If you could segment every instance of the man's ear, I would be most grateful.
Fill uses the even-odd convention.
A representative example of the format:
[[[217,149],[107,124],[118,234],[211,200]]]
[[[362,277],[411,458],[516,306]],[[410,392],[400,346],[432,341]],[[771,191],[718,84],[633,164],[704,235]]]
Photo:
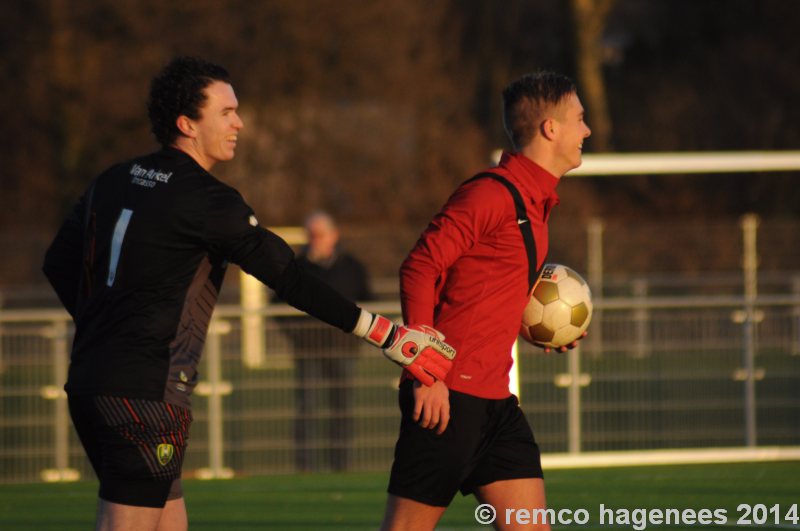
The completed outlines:
[[[548,118],[541,122],[540,127],[540,132],[545,139],[549,140],[553,140],[557,132],[558,124],[556,120],[552,118]]]
[[[176,121],[176,125],[178,129],[183,135],[187,137],[192,138],[196,135],[194,122],[191,119],[184,115],[180,115]]]

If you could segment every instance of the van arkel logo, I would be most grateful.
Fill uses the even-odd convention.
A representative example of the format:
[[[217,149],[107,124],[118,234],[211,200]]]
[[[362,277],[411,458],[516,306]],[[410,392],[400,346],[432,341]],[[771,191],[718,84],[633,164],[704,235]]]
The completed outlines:
[[[174,445],[166,443],[158,444],[157,451],[157,457],[158,461],[162,466],[166,466],[170,462],[174,455]]]

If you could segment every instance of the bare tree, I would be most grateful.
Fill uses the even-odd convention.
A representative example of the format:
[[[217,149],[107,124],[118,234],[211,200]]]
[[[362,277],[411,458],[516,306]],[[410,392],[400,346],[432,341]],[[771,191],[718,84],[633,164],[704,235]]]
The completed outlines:
[[[616,0],[570,0],[574,24],[576,46],[575,50],[578,79],[581,86],[583,98],[587,108],[588,122],[593,130],[592,145],[596,151],[612,151],[612,126],[602,69],[603,57],[601,40],[608,15]]]

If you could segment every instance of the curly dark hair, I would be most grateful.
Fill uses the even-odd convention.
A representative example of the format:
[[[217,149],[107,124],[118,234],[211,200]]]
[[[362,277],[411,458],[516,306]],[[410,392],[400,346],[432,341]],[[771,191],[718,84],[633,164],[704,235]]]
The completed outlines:
[[[176,57],[170,61],[152,81],[147,106],[152,131],[157,141],[163,146],[170,146],[181,133],[176,125],[177,117],[184,115],[195,120],[200,119],[200,111],[207,97],[204,89],[216,80],[231,83],[229,73],[222,67],[196,57]]]
[[[563,99],[577,90],[573,81],[568,77],[561,74],[547,71],[539,71],[524,76],[510,83],[503,91],[503,115],[504,127],[515,149],[519,150],[529,144],[536,134],[548,108],[559,104]]]

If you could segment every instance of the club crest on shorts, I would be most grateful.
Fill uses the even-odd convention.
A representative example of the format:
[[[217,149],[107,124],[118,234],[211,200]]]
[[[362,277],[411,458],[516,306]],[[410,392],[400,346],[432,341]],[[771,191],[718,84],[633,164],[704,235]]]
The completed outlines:
[[[162,466],[166,466],[170,462],[174,455],[174,445],[166,443],[158,444],[157,451],[157,458],[159,462]]]

